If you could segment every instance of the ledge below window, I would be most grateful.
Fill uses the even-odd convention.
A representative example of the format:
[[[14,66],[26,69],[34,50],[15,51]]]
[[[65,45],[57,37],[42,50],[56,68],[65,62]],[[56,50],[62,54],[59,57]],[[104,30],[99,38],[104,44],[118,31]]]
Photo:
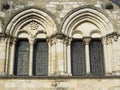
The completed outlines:
[[[38,79],[36,80],[41,79],[118,79],[119,78],[120,80],[120,76],[0,76],[0,79]]]

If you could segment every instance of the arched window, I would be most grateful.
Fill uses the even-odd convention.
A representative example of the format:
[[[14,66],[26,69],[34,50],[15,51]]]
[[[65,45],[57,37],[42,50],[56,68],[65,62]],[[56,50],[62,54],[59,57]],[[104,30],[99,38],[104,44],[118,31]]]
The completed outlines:
[[[85,49],[84,44],[82,40],[73,40],[71,46],[71,62],[72,66],[71,64],[72,68],[72,75],[75,76],[83,76],[86,74],[86,70],[85,66],[86,68],[85,63]]]
[[[85,43],[84,45],[83,40],[73,40],[71,46],[71,65],[72,75],[75,76],[86,76],[88,74],[88,75],[90,74],[92,76],[103,76],[104,74],[104,59],[103,46],[101,40],[96,38],[97,39],[91,39],[91,40],[88,46],[89,46],[89,50],[88,50],[89,52],[85,52]],[[90,69],[90,73],[88,73],[87,72],[87,66],[85,65],[89,65]],[[86,57],[90,57],[89,58],[89,64],[86,63],[88,63],[86,59]],[[86,56],[87,54],[88,53],[90,54],[87,56]]]
[[[89,49],[90,53],[90,68],[92,76],[103,76],[104,74],[104,60],[103,51],[103,47],[102,43],[100,39],[92,39],[89,46],[90,51]]]
[[[17,44],[16,45],[15,57],[14,70],[14,75],[28,75],[29,73],[29,53],[30,49],[29,48],[29,44],[28,40],[18,40]]]
[[[33,75],[47,76],[48,74],[48,45],[46,41],[47,40],[37,40],[35,45],[34,46],[34,54],[33,67]]]

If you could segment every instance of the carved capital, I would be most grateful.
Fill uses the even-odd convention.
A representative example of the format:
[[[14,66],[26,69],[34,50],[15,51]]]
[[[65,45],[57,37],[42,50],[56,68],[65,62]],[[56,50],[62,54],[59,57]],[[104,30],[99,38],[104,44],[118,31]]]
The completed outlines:
[[[3,37],[1,37],[0,40],[0,42],[5,42],[5,38]]]
[[[108,44],[106,45],[111,44],[113,43],[113,38],[111,37],[107,37],[106,43]]]
[[[67,45],[71,45],[72,39],[73,38],[69,37],[65,39]]]
[[[52,46],[54,43],[55,45],[57,41],[55,37],[53,38],[47,38],[47,42]]]
[[[85,37],[83,40],[86,45],[88,45],[91,40],[91,38],[89,37]]]
[[[35,38],[30,38],[29,41],[30,45],[34,45]]]
[[[15,45],[17,41],[17,37],[11,37],[10,40],[10,45]]]
[[[105,45],[107,44],[107,38],[106,37],[102,37],[102,44]]]
[[[114,40],[113,37],[103,37],[102,39],[102,43],[103,45],[107,45],[112,44]]]
[[[111,33],[107,35],[106,34],[107,40],[108,45],[109,44],[113,43],[113,42],[118,40],[119,34],[116,32],[112,32],[114,33]]]

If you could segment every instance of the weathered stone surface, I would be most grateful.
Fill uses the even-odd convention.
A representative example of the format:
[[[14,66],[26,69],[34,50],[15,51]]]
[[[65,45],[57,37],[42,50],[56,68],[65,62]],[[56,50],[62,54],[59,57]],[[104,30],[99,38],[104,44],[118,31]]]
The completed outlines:
[[[46,80],[48,79],[43,80],[37,79],[39,80],[33,79],[18,79],[20,80],[12,79],[9,80],[5,79],[0,79],[0,87],[1,87],[0,89],[3,90],[20,90],[18,89],[27,90],[54,90],[52,89],[57,90],[119,90],[120,88],[120,87],[117,86],[120,86],[120,79],[110,79],[112,80],[108,79],[78,79],[80,78],[76,79],[72,79],[68,78],[70,79],[65,78],[67,79],[61,79],[53,80],[55,79]]]
[[[119,79],[120,73],[120,9],[117,5],[112,3],[113,8],[114,9],[107,9],[105,8],[108,3],[111,3],[109,0],[54,0],[0,0],[0,90],[120,90],[120,77]],[[34,76],[32,75],[33,59],[33,54],[34,48],[33,48],[35,44],[37,39],[44,39],[47,41],[49,49],[48,61],[48,76],[44,77]],[[99,38],[103,44],[104,54],[105,73],[104,77],[92,77],[90,73],[89,45],[90,41],[94,38]],[[16,55],[15,49],[18,39],[28,39],[30,46],[30,54],[29,59],[30,57],[29,68],[29,75],[25,77],[24,76],[14,77],[14,68],[15,53]],[[75,39],[79,39],[84,41],[85,48],[86,64],[86,76],[77,78],[72,76],[71,67],[72,69],[71,62],[71,42]],[[3,7],[6,3],[5,1],[7,1],[7,4],[11,7],[4,9]]]

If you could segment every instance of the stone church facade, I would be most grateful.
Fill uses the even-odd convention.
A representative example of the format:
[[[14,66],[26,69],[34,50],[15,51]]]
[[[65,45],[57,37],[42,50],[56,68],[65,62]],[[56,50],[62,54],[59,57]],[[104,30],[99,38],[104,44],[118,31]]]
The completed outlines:
[[[1,0],[0,3],[0,90],[120,90],[120,1],[118,0],[64,0],[25,0],[27,1],[19,0]]]

